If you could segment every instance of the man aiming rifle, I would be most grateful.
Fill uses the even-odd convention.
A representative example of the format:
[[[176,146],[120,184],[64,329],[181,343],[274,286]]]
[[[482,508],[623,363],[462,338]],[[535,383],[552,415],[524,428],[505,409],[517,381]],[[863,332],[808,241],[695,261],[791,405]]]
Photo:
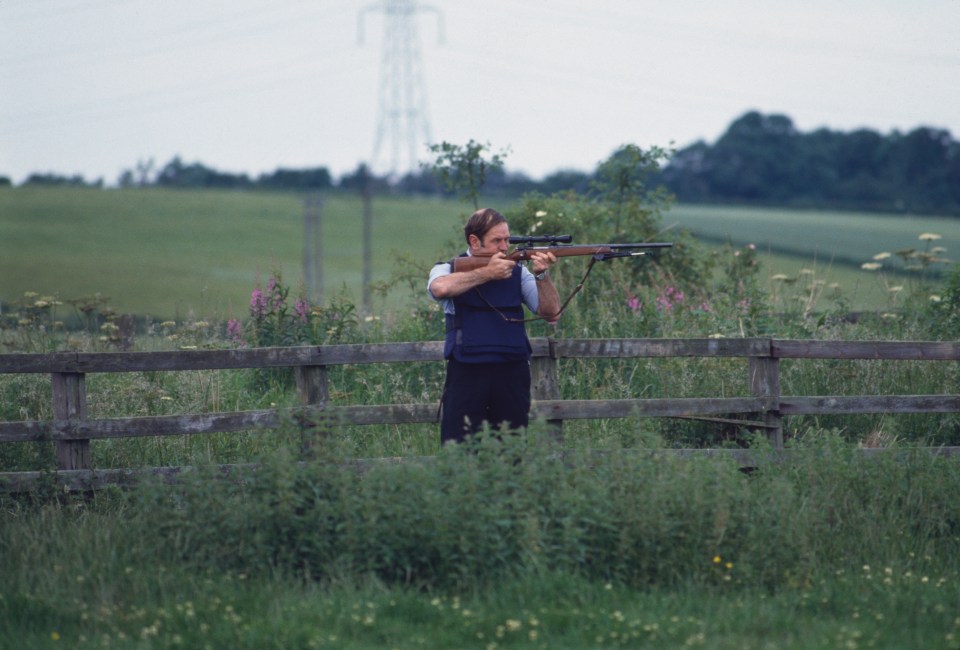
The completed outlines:
[[[512,429],[526,427],[529,419],[531,378],[529,364],[531,349],[525,330],[524,306],[547,322],[556,322],[570,300],[583,285],[587,274],[562,305],[548,272],[559,257],[575,255],[592,257],[587,273],[597,260],[646,255],[645,249],[669,247],[671,243],[607,244],[569,245],[570,236],[511,237],[505,217],[495,210],[488,208],[475,211],[463,228],[468,250],[462,256],[435,265],[430,272],[428,290],[432,298],[443,303],[446,325],[444,356],[447,361],[447,372],[441,405],[441,444],[463,440],[480,429],[484,420],[495,428],[505,423]],[[510,243],[521,244],[508,253]],[[518,262],[530,261],[530,270]],[[533,243],[550,244],[536,247]]]
[[[485,420],[495,427],[505,423],[514,430],[528,425],[530,404],[530,345],[525,331],[523,306],[548,321],[555,321],[560,312],[560,299],[548,271],[557,259],[550,251],[531,254],[532,270],[506,257],[510,242],[509,226],[504,216],[492,208],[477,210],[463,227],[468,250],[461,258],[488,258],[486,263],[469,270],[454,270],[455,261],[435,264],[430,273],[427,287],[431,297],[442,302],[446,321],[444,356],[448,363],[441,408],[441,444],[461,441],[481,428]]]

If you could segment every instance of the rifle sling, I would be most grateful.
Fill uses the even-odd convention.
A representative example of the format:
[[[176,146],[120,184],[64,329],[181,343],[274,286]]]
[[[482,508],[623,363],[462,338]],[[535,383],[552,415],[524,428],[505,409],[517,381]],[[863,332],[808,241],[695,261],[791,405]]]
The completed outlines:
[[[556,316],[557,319],[561,316],[576,294],[581,290],[597,259],[596,257],[592,257],[586,271],[575,288],[564,301]],[[521,324],[541,320],[545,320],[543,316],[538,316],[530,318],[520,319],[510,317],[500,311],[487,300],[480,291],[479,287],[476,289],[478,294],[487,305],[507,322]]]

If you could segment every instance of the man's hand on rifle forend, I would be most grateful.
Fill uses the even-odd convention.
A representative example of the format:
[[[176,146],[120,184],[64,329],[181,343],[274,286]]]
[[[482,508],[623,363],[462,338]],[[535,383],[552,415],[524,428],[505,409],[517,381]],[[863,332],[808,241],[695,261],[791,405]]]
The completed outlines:
[[[532,263],[531,273],[538,274],[548,270],[557,260],[556,256],[551,252],[547,251],[539,251],[531,254],[530,258]]]
[[[487,265],[483,267],[488,280],[501,280],[510,278],[513,272],[513,269],[516,264],[513,260],[507,259],[504,253],[497,251],[491,258]]]

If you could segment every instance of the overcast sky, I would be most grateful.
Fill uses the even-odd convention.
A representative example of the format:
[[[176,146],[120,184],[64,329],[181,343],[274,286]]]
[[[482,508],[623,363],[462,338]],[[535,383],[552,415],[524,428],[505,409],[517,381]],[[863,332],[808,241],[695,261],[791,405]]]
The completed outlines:
[[[883,133],[933,125],[960,137],[960,0],[435,0],[421,2],[411,21],[419,40],[427,122],[432,142],[487,142],[495,152],[508,149],[507,168],[539,178],[558,169],[590,170],[622,143],[683,147],[696,140],[716,141],[733,120],[749,110],[787,114],[803,132],[821,127],[847,131],[865,126]],[[175,156],[223,171],[255,175],[281,168],[327,167],[337,177],[372,159],[382,91],[381,62],[387,19],[383,0],[0,0],[0,174],[21,183],[31,171],[76,174],[114,184],[121,171],[151,157],[159,167]],[[391,139],[384,137],[378,165],[391,164]],[[418,151],[426,159],[426,143],[418,141]]]

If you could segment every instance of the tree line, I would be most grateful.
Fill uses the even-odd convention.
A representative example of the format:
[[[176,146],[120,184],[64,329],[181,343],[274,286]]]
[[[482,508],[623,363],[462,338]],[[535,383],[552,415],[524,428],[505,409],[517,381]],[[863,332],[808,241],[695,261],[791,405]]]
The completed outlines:
[[[923,126],[906,133],[895,131],[885,134],[864,128],[846,132],[823,128],[801,133],[788,116],[750,111],[735,120],[712,145],[702,140],[672,152],[665,162],[649,179],[671,191],[681,203],[742,204],[956,215],[960,217],[960,144],[947,130]],[[122,172],[116,183],[121,187],[156,187],[296,191],[374,191],[416,195],[448,195],[453,193],[427,168],[395,178],[377,177],[364,165],[336,179],[326,167],[278,170],[257,176],[222,172],[198,162],[186,163],[178,156],[158,169],[150,159]],[[597,178],[600,164],[591,172],[568,169],[555,171],[538,180],[500,165],[487,170],[483,193],[493,196],[518,196],[534,191],[548,195],[568,190],[583,193]],[[103,187],[103,179],[87,182],[81,175],[31,174],[22,185],[45,186],[59,185]],[[12,185],[9,178],[0,176],[0,185]],[[435,153],[444,145],[430,147]]]
[[[947,130],[921,126],[907,133],[894,131],[886,135],[867,129],[844,132],[821,128],[808,133],[800,133],[788,116],[776,114],[766,115],[752,111],[735,120],[724,134],[712,145],[699,141],[676,152],[661,172],[661,182],[683,202],[730,203],[753,203],[770,205],[960,215],[960,145]]]

